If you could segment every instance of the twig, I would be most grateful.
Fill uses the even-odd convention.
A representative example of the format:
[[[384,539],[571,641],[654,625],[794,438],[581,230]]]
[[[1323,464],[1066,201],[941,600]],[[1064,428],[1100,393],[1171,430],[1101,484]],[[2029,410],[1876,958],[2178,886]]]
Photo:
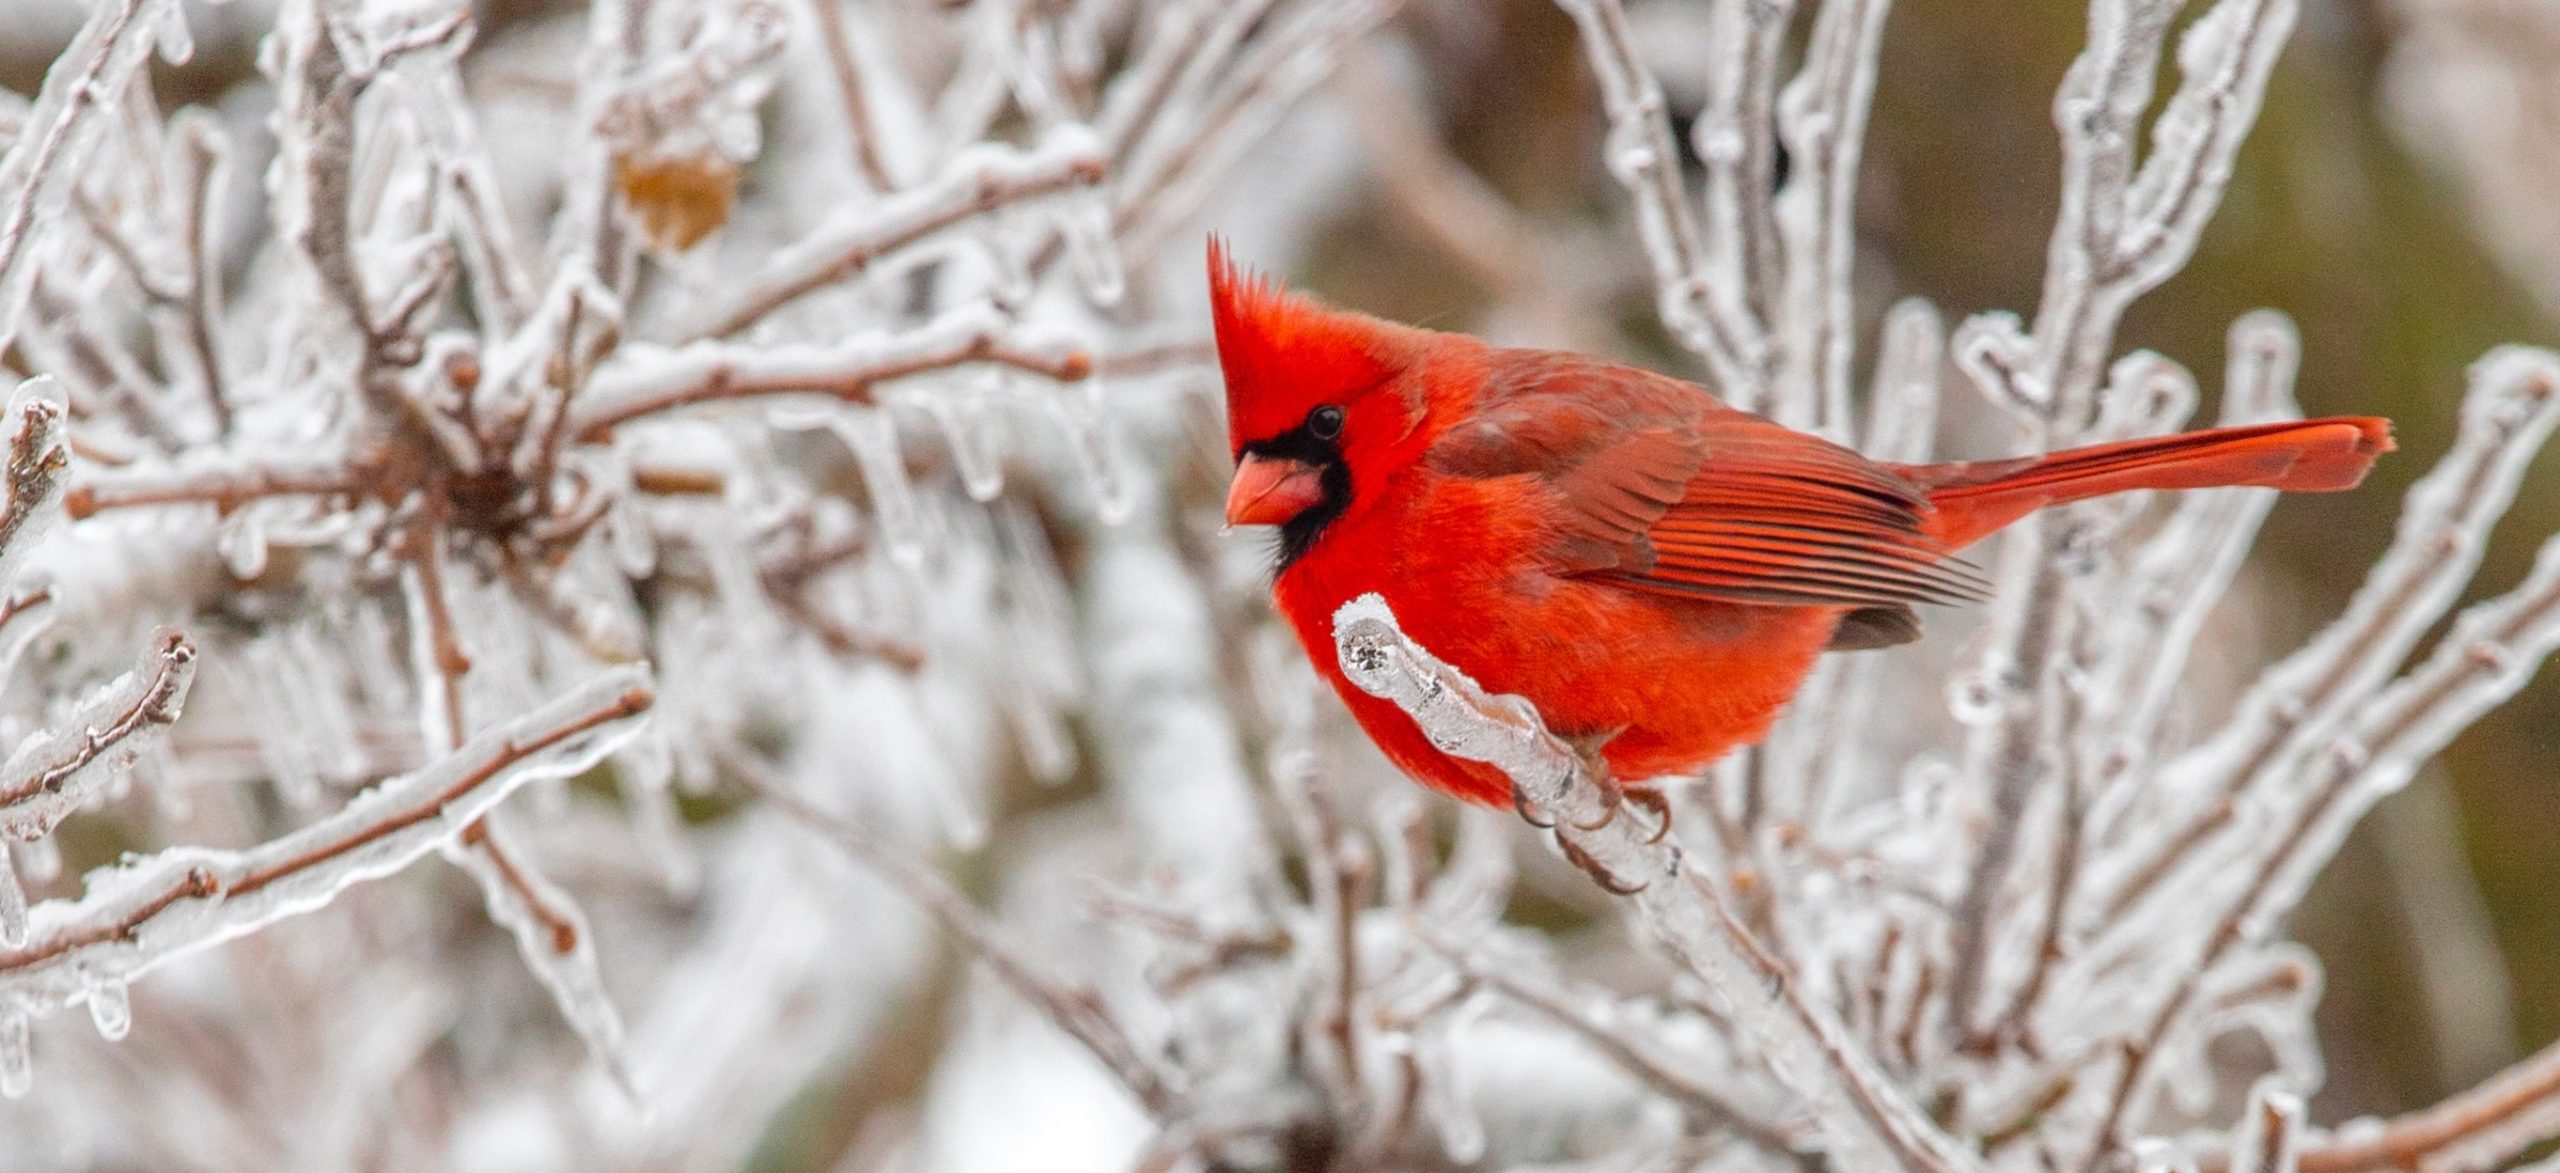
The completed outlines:
[[[700,342],[672,351],[642,352],[604,367],[571,409],[569,432],[583,441],[599,441],[620,425],[644,416],[698,404],[785,394],[823,395],[856,403],[870,403],[878,383],[973,363],[1012,367],[1066,383],[1090,377],[1093,363],[1082,351],[1037,352],[1004,340],[994,315],[964,310],[908,333],[868,336],[833,345],[752,347]]]
[[[114,509],[179,504],[209,504],[225,515],[252,501],[285,496],[335,496],[359,493],[370,479],[367,470],[343,461],[324,461],[298,465],[263,459],[258,463],[175,469],[123,469],[72,485],[62,500],[67,514],[77,521]]]
[[[783,306],[816,289],[847,279],[938,233],[995,209],[1099,184],[1104,176],[1105,159],[1091,135],[1060,129],[1030,152],[990,148],[964,155],[933,181],[898,193],[879,203],[830,221],[803,240],[778,251],[746,284],[748,292],[733,306],[719,313],[697,339],[721,338],[741,332]]]
[[[1179,1098],[1155,1063],[1144,1056],[1093,990],[1046,976],[961,895],[939,876],[877,842],[866,833],[797,797],[758,758],[734,746],[722,749],[720,757],[742,784],[800,825],[820,835],[905,894],[943,930],[973,952],[1004,985],[1040,1011],[1110,1069],[1150,1115],[1164,1121],[1178,1116]]]
[[[1509,967],[1494,967],[1424,926],[1419,933],[1422,942],[1470,982],[1495,991],[1546,1018],[1589,1043],[1604,1056],[1655,1091],[1679,1104],[1706,1127],[1730,1127],[1764,1151],[1805,1161],[1819,1156],[1800,1136],[1745,1109],[1719,1089],[1684,1072],[1649,1043],[1578,1010],[1573,993],[1539,984]]]
[[[40,536],[69,461],[63,426],[64,407],[50,399],[31,395],[17,405],[9,436],[5,467],[0,465],[0,490],[5,490],[6,502],[0,505],[0,584],[5,584],[34,537]]]
[[[2379,1128],[2359,1127],[2339,1136],[2303,1140],[2296,1167],[2300,1173],[2395,1173],[2409,1169],[2431,1173],[2477,1173],[2505,1167],[2526,1149],[2548,1137],[2553,1116],[2560,1111],[2560,1043],[2556,1043],[2437,1105],[2383,1121]],[[2208,1173],[2226,1166],[2205,1162]]]
[[[897,190],[898,185],[890,174],[881,153],[879,135],[872,118],[863,81],[840,5],[843,0],[809,0],[835,81],[840,91],[858,168],[874,191],[884,193]]]
[[[90,796],[93,788],[80,784],[85,777],[103,780],[106,772],[95,768],[132,757],[134,739],[145,731],[168,726],[177,720],[193,677],[196,651],[183,635],[166,629],[156,635],[142,666],[107,687],[80,708],[60,730],[21,746],[0,768],[0,834],[24,841],[46,834]]]
[[[14,315],[26,243],[40,225],[34,224],[34,211],[54,187],[70,179],[57,168],[81,123],[111,95],[121,93],[131,72],[139,67],[149,50],[151,37],[135,33],[150,26],[146,9],[163,8],[176,0],[123,0],[96,6],[72,43],[49,70],[28,125],[0,160],[0,313]],[[0,333],[13,333],[15,322],[0,319]]]

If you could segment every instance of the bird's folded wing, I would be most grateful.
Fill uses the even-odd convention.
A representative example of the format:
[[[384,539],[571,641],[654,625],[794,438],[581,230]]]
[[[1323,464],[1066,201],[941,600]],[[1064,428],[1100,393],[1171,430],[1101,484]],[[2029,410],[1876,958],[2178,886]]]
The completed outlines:
[[[1475,417],[1444,435],[1429,455],[1435,470],[1461,477],[1532,477],[1555,507],[1554,535],[1545,556],[1558,573],[1605,578],[1635,589],[1744,604],[1879,607],[1980,598],[1985,586],[1969,565],[1951,559],[1921,528],[1930,505],[1919,487],[1848,449],[1713,402],[1701,388],[1626,368],[1551,362],[1486,403]]]

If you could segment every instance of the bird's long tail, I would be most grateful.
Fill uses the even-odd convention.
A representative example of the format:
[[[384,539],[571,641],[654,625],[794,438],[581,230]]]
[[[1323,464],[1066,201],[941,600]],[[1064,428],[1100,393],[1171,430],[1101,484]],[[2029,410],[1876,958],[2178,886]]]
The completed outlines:
[[[2379,455],[2394,448],[2388,420],[2370,417],[2332,417],[2323,419],[2223,428],[2072,449],[2035,458],[1897,467],[1897,471],[1925,489],[1937,511],[1928,528],[1950,550],[1961,548],[2040,508],[2125,491],[2251,486],[2301,492],[2341,491],[2358,485]]]

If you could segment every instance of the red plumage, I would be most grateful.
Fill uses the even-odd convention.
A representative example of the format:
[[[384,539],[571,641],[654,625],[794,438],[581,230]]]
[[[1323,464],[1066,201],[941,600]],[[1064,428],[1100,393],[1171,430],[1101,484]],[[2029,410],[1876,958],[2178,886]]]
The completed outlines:
[[[1330,617],[1345,601],[1372,591],[1385,597],[1409,635],[1495,692],[1526,696],[1558,734],[1597,748],[1619,778],[1641,779],[1691,771],[1763,733],[1825,650],[1881,647],[1918,637],[1915,604],[1979,599],[1984,583],[1952,553],[2045,506],[2129,490],[2248,486],[2324,492],[2353,487],[2391,442],[2384,419],[2340,418],[2199,431],[2001,461],[1906,466],[1875,463],[1849,449],[1721,404],[1704,387],[1571,353],[1506,348],[1327,308],[1239,272],[1212,242],[1209,281],[1238,471],[1229,500],[1230,521],[1283,527],[1275,600],[1322,672],[1387,756],[1422,782],[1477,802],[1508,802],[1509,784],[1495,769],[1439,753],[1401,711],[1348,685],[1332,655]]]

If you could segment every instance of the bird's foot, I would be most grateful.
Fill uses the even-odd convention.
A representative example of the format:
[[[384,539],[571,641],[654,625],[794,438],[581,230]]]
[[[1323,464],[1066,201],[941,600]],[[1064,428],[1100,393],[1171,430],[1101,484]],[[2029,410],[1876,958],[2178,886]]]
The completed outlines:
[[[1622,800],[1641,807],[1652,816],[1656,826],[1646,840],[1648,844],[1658,844],[1670,833],[1672,826],[1672,808],[1669,796],[1657,783],[1629,784],[1620,788]]]
[[[1566,860],[1588,875],[1606,891],[1619,896],[1633,895],[1643,890],[1647,884],[1640,882],[1630,884],[1623,880],[1600,861],[1564,835],[1559,834],[1556,841]]]
[[[1604,754],[1605,746],[1623,729],[1613,729],[1603,734],[1564,738],[1579,759],[1583,774],[1598,788],[1603,804],[1602,813],[1591,823],[1575,823],[1576,828],[1585,831],[1597,831],[1610,825],[1615,820],[1627,794],[1615,781]]]
[[[1556,819],[1544,817],[1543,813],[1532,807],[1527,796],[1515,785],[1512,791],[1512,802],[1519,817],[1526,823],[1539,830],[1551,830],[1557,826]]]

